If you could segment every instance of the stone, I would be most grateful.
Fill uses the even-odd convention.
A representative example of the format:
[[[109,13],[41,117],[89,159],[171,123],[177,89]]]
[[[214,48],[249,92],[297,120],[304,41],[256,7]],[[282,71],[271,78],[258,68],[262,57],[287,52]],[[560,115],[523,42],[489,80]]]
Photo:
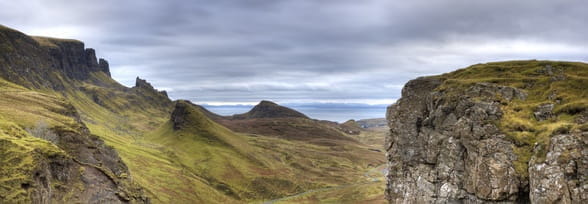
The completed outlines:
[[[549,119],[553,117],[553,113],[552,112],[554,108],[554,104],[548,103],[550,104],[543,104],[537,107],[535,112],[533,114],[536,120],[541,121]]]
[[[553,136],[544,162],[540,162],[539,154],[534,155],[529,164],[528,176],[520,174],[515,168],[514,162],[519,158],[514,149],[517,145],[502,132],[496,124],[503,116],[501,101],[526,100],[527,96],[526,92],[516,88],[487,83],[478,83],[465,90],[462,95],[447,95],[435,90],[443,82],[437,77],[417,78],[407,83],[402,92],[402,97],[394,104],[388,107],[387,118],[390,128],[390,134],[386,139],[386,146],[389,171],[387,178],[386,198],[392,203],[576,203],[588,203],[588,148],[587,133],[577,133]],[[541,104],[534,115],[539,120],[546,120],[553,116],[554,104]]]

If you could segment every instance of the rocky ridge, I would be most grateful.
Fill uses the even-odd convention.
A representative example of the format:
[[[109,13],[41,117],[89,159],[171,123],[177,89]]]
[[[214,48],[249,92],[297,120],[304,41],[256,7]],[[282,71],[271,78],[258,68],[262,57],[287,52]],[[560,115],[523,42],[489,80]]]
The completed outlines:
[[[44,37],[31,37],[12,29],[0,26],[0,63],[3,67],[0,76],[9,81],[31,88],[46,88],[63,89],[64,81],[79,80],[87,80],[93,72],[102,72],[110,77],[109,65],[107,61],[103,59],[97,60],[95,50],[90,48],[85,48],[84,43],[76,40],[50,38]],[[58,77],[61,75],[67,76],[66,78]]]
[[[95,203],[147,203],[151,202],[144,194],[142,187],[135,183],[126,165],[113,148],[105,144],[101,138],[92,134],[78,113],[78,107],[74,106],[74,98],[81,99],[86,97],[82,93],[88,94],[98,105],[110,105],[107,99],[117,93],[104,91],[106,87],[116,90],[129,91],[111,80],[108,62],[103,59],[97,59],[95,51],[90,48],[85,48],[84,43],[74,40],[28,36],[16,30],[0,26],[0,86],[3,104],[0,113],[0,152],[2,156],[0,172],[11,178],[0,181],[0,203],[43,203],[66,202]],[[51,142],[33,138],[34,134],[24,130],[28,128],[34,128],[36,122],[47,122],[48,124],[43,131],[54,135]]]

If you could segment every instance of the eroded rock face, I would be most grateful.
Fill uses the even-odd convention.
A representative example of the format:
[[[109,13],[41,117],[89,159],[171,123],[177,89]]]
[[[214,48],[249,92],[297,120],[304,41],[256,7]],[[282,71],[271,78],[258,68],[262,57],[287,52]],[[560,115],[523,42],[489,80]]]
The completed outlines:
[[[154,88],[150,83],[145,80],[138,77],[137,76],[135,86],[130,90],[133,90],[139,95],[152,102],[160,104],[162,106],[169,106],[170,103],[171,105],[171,101],[168,97],[168,93],[164,90],[160,91]]]
[[[63,80],[87,80],[93,72],[103,72],[110,76],[108,63],[102,59],[98,61],[94,49],[86,48],[83,42],[75,40],[47,38],[41,37],[30,37],[18,31],[0,26],[0,69],[1,67],[0,76],[12,82],[31,88],[49,88],[60,90],[63,88]],[[56,75],[56,72],[65,75],[69,79],[62,79]]]
[[[566,135],[554,137],[546,161],[542,163],[536,162],[531,165],[529,178],[516,172],[514,163],[518,158],[513,149],[514,145],[496,125],[503,115],[501,108],[501,100],[526,100],[527,94],[523,91],[515,88],[486,83],[476,84],[465,90],[464,94],[450,96],[434,90],[442,83],[441,79],[434,77],[414,79],[407,83],[402,92],[402,98],[388,108],[387,118],[392,132],[386,142],[389,169],[386,196],[391,203],[450,203],[454,202],[477,203],[525,203],[530,201],[536,203],[549,203],[558,202],[579,203],[586,202],[586,175],[586,160],[588,151],[585,137]],[[563,163],[560,155],[568,155]]]
[[[531,165],[529,169],[530,179],[530,200],[534,203],[586,203],[588,200],[588,147],[588,133],[582,133],[564,134],[553,136],[551,140],[547,155],[544,159],[535,157],[530,161]]]
[[[554,104],[548,103],[550,104],[543,104],[537,107],[535,113],[534,111],[534,116],[536,120],[541,121],[549,119],[553,116],[553,114],[552,112],[554,108]]]

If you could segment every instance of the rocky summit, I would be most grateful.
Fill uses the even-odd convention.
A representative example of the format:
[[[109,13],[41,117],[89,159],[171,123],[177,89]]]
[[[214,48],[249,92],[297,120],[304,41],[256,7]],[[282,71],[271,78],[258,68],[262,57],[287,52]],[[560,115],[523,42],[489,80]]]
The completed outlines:
[[[386,197],[390,203],[580,203],[588,203],[588,125],[585,119],[588,114],[588,65],[581,63],[541,61],[513,61],[496,63],[480,64],[443,75],[418,78],[407,83],[402,91],[402,98],[388,108],[387,118],[390,128],[390,134],[386,140],[386,146],[389,168],[387,179]]]

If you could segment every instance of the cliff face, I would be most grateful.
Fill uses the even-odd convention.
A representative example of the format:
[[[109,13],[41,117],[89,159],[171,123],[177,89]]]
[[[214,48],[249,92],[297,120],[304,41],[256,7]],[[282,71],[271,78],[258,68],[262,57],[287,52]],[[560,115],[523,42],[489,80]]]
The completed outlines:
[[[59,90],[63,88],[64,81],[73,80],[87,80],[92,72],[102,72],[110,76],[109,66],[107,61],[103,59],[97,60],[96,55],[94,50],[90,48],[85,48],[84,43],[76,40],[60,39],[41,37],[31,37],[12,29],[0,26],[0,65],[3,67],[0,76],[9,81],[31,88],[51,88]],[[67,76],[66,79],[59,76]]]
[[[587,113],[584,104],[576,111],[546,111],[554,117],[547,121],[532,116],[539,111],[544,103],[551,103],[563,110],[570,104],[582,104],[587,91],[579,86],[566,90],[560,88],[566,84],[587,84],[584,77],[585,65],[530,61],[532,62],[498,63],[489,66],[481,65],[440,76],[420,78],[408,82],[402,91],[402,98],[388,109],[387,117],[391,130],[386,142],[389,170],[386,197],[392,203],[438,203],[457,202],[480,203],[498,202],[515,203],[588,203],[588,134],[584,118]],[[541,70],[556,68],[570,81],[563,81]],[[504,72],[516,72],[521,74],[509,74],[506,81]],[[575,96],[566,95],[573,91],[577,91]],[[477,78],[484,75],[488,80]],[[477,75],[481,70],[487,73]]]
[[[122,98],[134,98],[137,104],[151,104],[139,95],[113,81],[110,77],[109,66],[106,60],[96,58],[95,50],[85,47],[81,41],[38,37],[31,37],[12,29],[0,26],[0,178],[0,203],[148,203],[149,199],[143,193],[143,189],[133,181],[127,166],[115,150],[90,131],[82,119],[97,115],[97,112],[84,111],[80,117],[79,107],[89,106],[94,107],[101,106],[107,108],[120,110],[130,102],[122,103]],[[166,97],[162,104],[172,104]],[[108,99],[120,99],[116,101]],[[40,126],[36,123],[45,124]]]

